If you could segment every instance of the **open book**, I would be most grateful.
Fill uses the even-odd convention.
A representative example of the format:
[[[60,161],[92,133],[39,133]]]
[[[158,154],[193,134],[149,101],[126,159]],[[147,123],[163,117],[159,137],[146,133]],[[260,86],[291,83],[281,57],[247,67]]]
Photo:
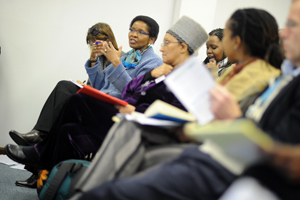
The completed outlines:
[[[185,108],[195,116],[197,120],[197,122],[203,125],[213,120],[214,116],[210,109],[210,95],[209,91],[215,87],[215,83],[214,79],[211,74],[207,68],[200,59],[194,56],[190,56],[190,58],[177,68],[172,71],[166,78],[164,82],[168,87],[185,107]]]
[[[179,122],[191,122],[196,120],[194,116],[192,114],[178,108],[160,100],[157,100],[151,104],[144,113],[146,117],[154,118],[159,119],[172,121]]]
[[[221,163],[225,163],[227,168],[238,168],[242,171],[245,167],[259,160],[263,157],[262,149],[267,150],[271,149],[275,143],[270,136],[269,136],[259,128],[258,128],[254,122],[248,119],[238,119],[234,120],[215,121],[203,126],[196,123],[190,123],[185,126],[184,130],[187,136],[197,141],[208,142],[214,146],[210,149],[208,153],[212,155],[218,155],[214,157]],[[221,152],[222,156],[218,156]]]
[[[93,97],[104,102],[115,105],[119,105],[126,106],[128,103],[125,101],[121,100],[117,98],[102,92],[90,86],[86,85],[85,85],[80,89],[79,89],[77,93],[85,94]]]

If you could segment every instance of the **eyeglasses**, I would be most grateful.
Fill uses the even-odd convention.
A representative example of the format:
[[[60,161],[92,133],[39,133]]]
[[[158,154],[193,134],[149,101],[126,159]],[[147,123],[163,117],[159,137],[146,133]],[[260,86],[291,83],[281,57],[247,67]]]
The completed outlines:
[[[161,46],[162,47],[168,46],[170,43],[181,43],[179,42],[174,42],[166,41],[162,43]]]
[[[294,21],[288,20],[286,23],[286,27],[291,28],[299,25],[300,24]]]
[[[140,30],[136,30],[133,28],[129,28],[130,33],[133,34],[135,32],[137,32],[138,35],[148,35],[150,34]]]

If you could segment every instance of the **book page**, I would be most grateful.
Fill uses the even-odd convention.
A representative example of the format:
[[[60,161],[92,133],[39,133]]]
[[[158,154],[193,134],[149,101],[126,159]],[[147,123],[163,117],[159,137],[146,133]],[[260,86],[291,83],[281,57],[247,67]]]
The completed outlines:
[[[142,125],[155,126],[167,129],[173,128],[177,127],[182,126],[182,123],[166,120],[157,119],[151,118],[146,117],[144,114],[136,112],[131,113],[133,114],[126,114],[125,117],[128,121],[133,121],[138,123]]]
[[[69,79],[69,81],[70,81],[76,85],[80,88],[83,88],[83,86],[76,81],[72,79]]]
[[[214,116],[210,109],[210,102],[209,100],[210,96],[209,91],[214,88],[215,82],[212,76],[209,71],[200,59],[192,55],[190,58],[166,77],[165,83],[168,87],[186,108],[190,112],[194,115],[197,120],[199,124],[203,125],[211,121],[214,117]]]

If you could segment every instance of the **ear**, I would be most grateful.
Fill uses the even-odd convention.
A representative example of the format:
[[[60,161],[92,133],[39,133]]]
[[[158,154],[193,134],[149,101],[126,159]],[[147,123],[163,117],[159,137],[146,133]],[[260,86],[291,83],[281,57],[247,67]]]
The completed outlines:
[[[235,36],[234,39],[234,48],[235,46],[238,50],[239,47],[241,47],[242,41],[240,37],[239,36]]]
[[[154,43],[156,39],[155,37],[150,37],[148,41],[148,45],[149,43],[150,45]]]
[[[181,47],[180,53],[184,53],[188,52],[189,54],[188,49],[188,48],[187,44],[183,43],[180,44],[182,48]]]

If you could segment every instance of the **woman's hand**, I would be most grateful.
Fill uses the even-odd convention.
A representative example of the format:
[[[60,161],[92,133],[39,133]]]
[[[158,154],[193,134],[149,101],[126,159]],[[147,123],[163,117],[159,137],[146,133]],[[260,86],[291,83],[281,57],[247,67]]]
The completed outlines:
[[[134,111],[135,111],[136,108],[133,106],[129,104],[125,105],[127,106],[122,106],[118,105],[114,106],[119,110],[119,113],[130,114]]]
[[[96,40],[94,44],[93,44],[91,48],[92,48],[91,51],[90,60],[93,61],[97,59],[97,56],[99,56],[103,55],[104,48],[103,47],[103,42],[105,41],[100,40]],[[98,43],[100,44],[97,44]]]
[[[106,57],[114,66],[115,69],[121,62],[120,59],[122,52],[122,46],[119,47],[119,50],[116,50],[110,41],[108,42],[104,42],[103,45],[103,51],[102,51],[104,56],[106,56]]]
[[[220,64],[221,63],[217,64],[216,60],[212,59],[214,60],[208,61],[210,62],[206,64],[207,68],[210,68],[215,67],[219,68]]]
[[[165,76],[169,74],[173,69],[173,67],[172,66],[167,64],[164,64],[156,68],[151,71],[151,76],[155,78],[157,78],[163,75],[165,75]]]
[[[218,120],[234,119],[239,117],[242,116],[242,112],[239,106],[239,105],[230,93],[226,88],[222,86],[217,84],[215,88],[210,91],[211,96],[210,100],[211,104],[211,110],[215,115],[215,119]]]

